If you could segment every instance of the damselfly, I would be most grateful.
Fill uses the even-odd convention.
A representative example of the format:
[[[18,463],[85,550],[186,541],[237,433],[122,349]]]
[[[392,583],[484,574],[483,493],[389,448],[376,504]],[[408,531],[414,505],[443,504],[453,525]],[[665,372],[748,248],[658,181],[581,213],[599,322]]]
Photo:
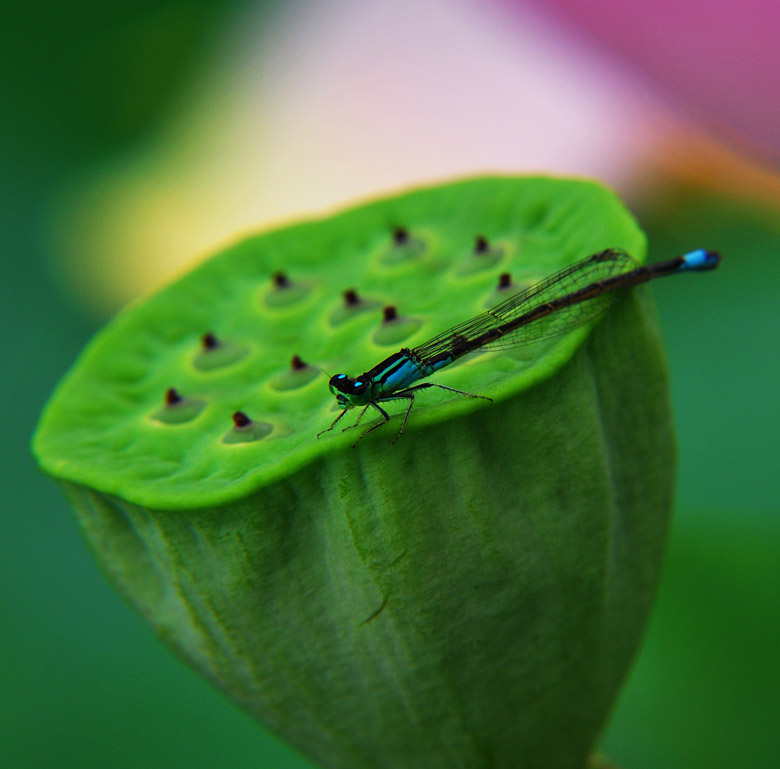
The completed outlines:
[[[464,355],[482,349],[502,349],[518,347],[562,334],[593,320],[622,296],[625,290],[655,278],[690,271],[704,271],[716,268],[721,258],[718,253],[699,249],[663,262],[641,266],[625,251],[610,248],[586,258],[517,293],[472,319],[455,326],[413,349],[403,348],[355,379],[340,373],[330,378],[329,387],[342,410],[330,427],[317,435],[330,431],[351,408],[364,408],[352,427],[357,426],[370,406],[384,418],[363,432],[357,441],[390,420],[390,416],[380,404],[394,400],[407,400],[408,404],[397,438],[404,432],[417,391],[433,387],[473,398],[492,399],[431,382],[415,383],[446,367]]]

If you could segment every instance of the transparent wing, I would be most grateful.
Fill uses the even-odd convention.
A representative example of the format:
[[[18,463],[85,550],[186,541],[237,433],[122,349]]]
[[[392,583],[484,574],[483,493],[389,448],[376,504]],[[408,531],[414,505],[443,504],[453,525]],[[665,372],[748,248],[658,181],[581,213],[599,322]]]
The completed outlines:
[[[463,340],[472,340],[493,329],[562,297],[571,295],[614,276],[634,270],[639,264],[623,250],[609,249],[586,258],[511,296],[496,306],[473,318],[455,326],[417,347],[411,352],[423,359],[463,348]],[[611,290],[598,293],[562,307],[542,317],[531,320],[496,340],[484,345],[485,349],[505,349],[518,347],[563,334],[596,318],[621,297],[624,292]]]

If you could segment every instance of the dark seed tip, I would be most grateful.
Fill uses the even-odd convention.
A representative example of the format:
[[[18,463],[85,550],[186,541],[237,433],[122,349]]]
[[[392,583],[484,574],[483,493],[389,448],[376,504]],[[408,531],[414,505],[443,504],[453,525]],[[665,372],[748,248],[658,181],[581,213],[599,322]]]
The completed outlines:
[[[245,428],[251,423],[251,419],[243,412],[237,410],[232,416],[233,421],[236,428]]]
[[[505,289],[511,286],[511,277],[508,272],[500,273],[498,284],[498,289]]]
[[[402,246],[408,243],[410,238],[409,233],[407,229],[403,227],[396,227],[393,232],[393,241],[396,246]]]
[[[289,279],[285,273],[281,271],[276,271],[273,276],[273,283],[276,288],[281,289],[289,287],[290,283]]]
[[[393,321],[397,319],[398,315],[397,308],[393,305],[389,305],[383,308],[383,319],[385,323]]]
[[[168,388],[165,394],[165,400],[167,406],[172,406],[182,401],[182,397],[175,388]]]
[[[474,254],[483,254],[489,252],[489,246],[488,239],[481,235],[476,237],[475,241],[474,250]]]
[[[216,337],[212,332],[208,332],[203,335],[201,340],[204,350],[211,350],[216,349],[220,345],[219,341]]]
[[[306,363],[296,354],[292,358],[291,362],[291,366],[293,370],[300,370],[306,368],[308,364]]]
[[[348,289],[343,294],[345,306],[355,306],[359,304],[360,300],[358,295],[355,289]]]

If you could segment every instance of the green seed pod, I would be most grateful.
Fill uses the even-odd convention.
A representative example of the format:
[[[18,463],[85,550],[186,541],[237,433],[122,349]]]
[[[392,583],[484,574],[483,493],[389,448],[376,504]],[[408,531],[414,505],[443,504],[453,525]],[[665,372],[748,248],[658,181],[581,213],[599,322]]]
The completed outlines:
[[[167,288],[121,313],[94,339],[52,397],[33,441],[42,468],[62,482],[97,558],[110,578],[168,644],[253,715],[323,767],[579,769],[592,749],[637,647],[657,582],[673,492],[674,452],[664,357],[646,289],[631,290],[597,325],[524,348],[471,355],[436,373],[435,382],[494,399],[493,404],[434,389],[419,394],[406,431],[396,444],[396,418],[353,446],[358,431],[336,429],[315,440],[339,412],[322,370],[356,376],[401,347],[413,347],[517,290],[591,253],[618,246],[643,259],[645,238],[612,193],[592,182],[538,178],[482,178],[406,193],[334,216],[253,237],[219,254]]]

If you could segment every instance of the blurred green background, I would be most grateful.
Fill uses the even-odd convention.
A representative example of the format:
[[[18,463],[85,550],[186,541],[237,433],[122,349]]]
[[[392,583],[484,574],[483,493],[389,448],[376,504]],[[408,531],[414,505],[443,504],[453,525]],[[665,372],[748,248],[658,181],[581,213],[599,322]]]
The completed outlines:
[[[122,191],[126,178],[173,178],[163,200],[193,200],[192,184],[214,193],[208,165],[194,178],[180,171],[195,164],[201,144],[173,159],[166,149],[186,142],[187,115],[197,114],[219,136],[226,116],[212,98],[244,78],[237,102],[251,102],[253,69],[219,64],[252,50],[276,50],[277,60],[255,75],[267,85],[258,108],[261,124],[292,88],[277,33],[297,46],[302,29],[316,38],[349,27],[356,4],[334,3],[332,14],[311,15],[311,3],[233,5],[211,2],[132,2],[114,6],[80,1],[5,9],[7,41],[0,49],[0,231],[3,271],[0,306],[6,349],[1,385],[6,442],[1,464],[0,569],[0,767],[236,768],[302,769],[310,764],[265,732],[170,654],[102,579],[56,486],[37,472],[27,446],[43,403],[79,350],[119,303],[179,265],[163,261],[151,244],[145,284],[121,279],[146,257],[147,241],[132,238],[154,229]],[[618,186],[650,236],[650,259],[661,259],[699,246],[723,251],[723,268],[706,279],[670,281],[654,288],[668,351],[679,442],[679,503],[658,601],[639,657],[601,745],[622,769],[769,768],[780,766],[780,660],[780,516],[777,307],[780,296],[780,180],[775,169],[712,150],[712,139],[685,127],[684,151],[664,153],[675,132],[666,132],[634,168],[617,167],[606,155],[602,175]],[[300,147],[274,153],[278,165],[256,179],[255,201],[240,223],[218,209],[214,214],[227,228],[210,230],[194,246],[180,233],[190,257],[248,226],[293,212],[297,184],[303,211],[421,177],[492,170],[514,173],[548,168],[555,145],[537,155],[472,155],[462,164],[463,147],[485,142],[458,136],[457,124],[441,143],[453,147],[428,166],[430,138],[393,150],[420,170],[387,176],[342,153],[321,166]],[[448,106],[384,92],[389,108],[377,119],[393,131]],[[275,175],[296,166],[290,205],[264,213],[263,203],[273,199]],[[108,196],[126,230],[98,230],[91,215]],[[549,169],[557,172],[600,173],[590,157]],[[225,142],[249,153],[246,135],[233,126]],[[227,164],[220,190],[239,172]],[[298,129],[322,137],[318,123]],[[245,181],[229,194],[246,199]],[[193,202],[192,230],[203,218]],[[109,265],[118,252],[133,260]],[[364,116],[368,134],[377,116]],[[328,104],[318,106],[327,125]],[[312,167],[321,171],[307,187]],[[327,142],[317,152],[334,152]]]

